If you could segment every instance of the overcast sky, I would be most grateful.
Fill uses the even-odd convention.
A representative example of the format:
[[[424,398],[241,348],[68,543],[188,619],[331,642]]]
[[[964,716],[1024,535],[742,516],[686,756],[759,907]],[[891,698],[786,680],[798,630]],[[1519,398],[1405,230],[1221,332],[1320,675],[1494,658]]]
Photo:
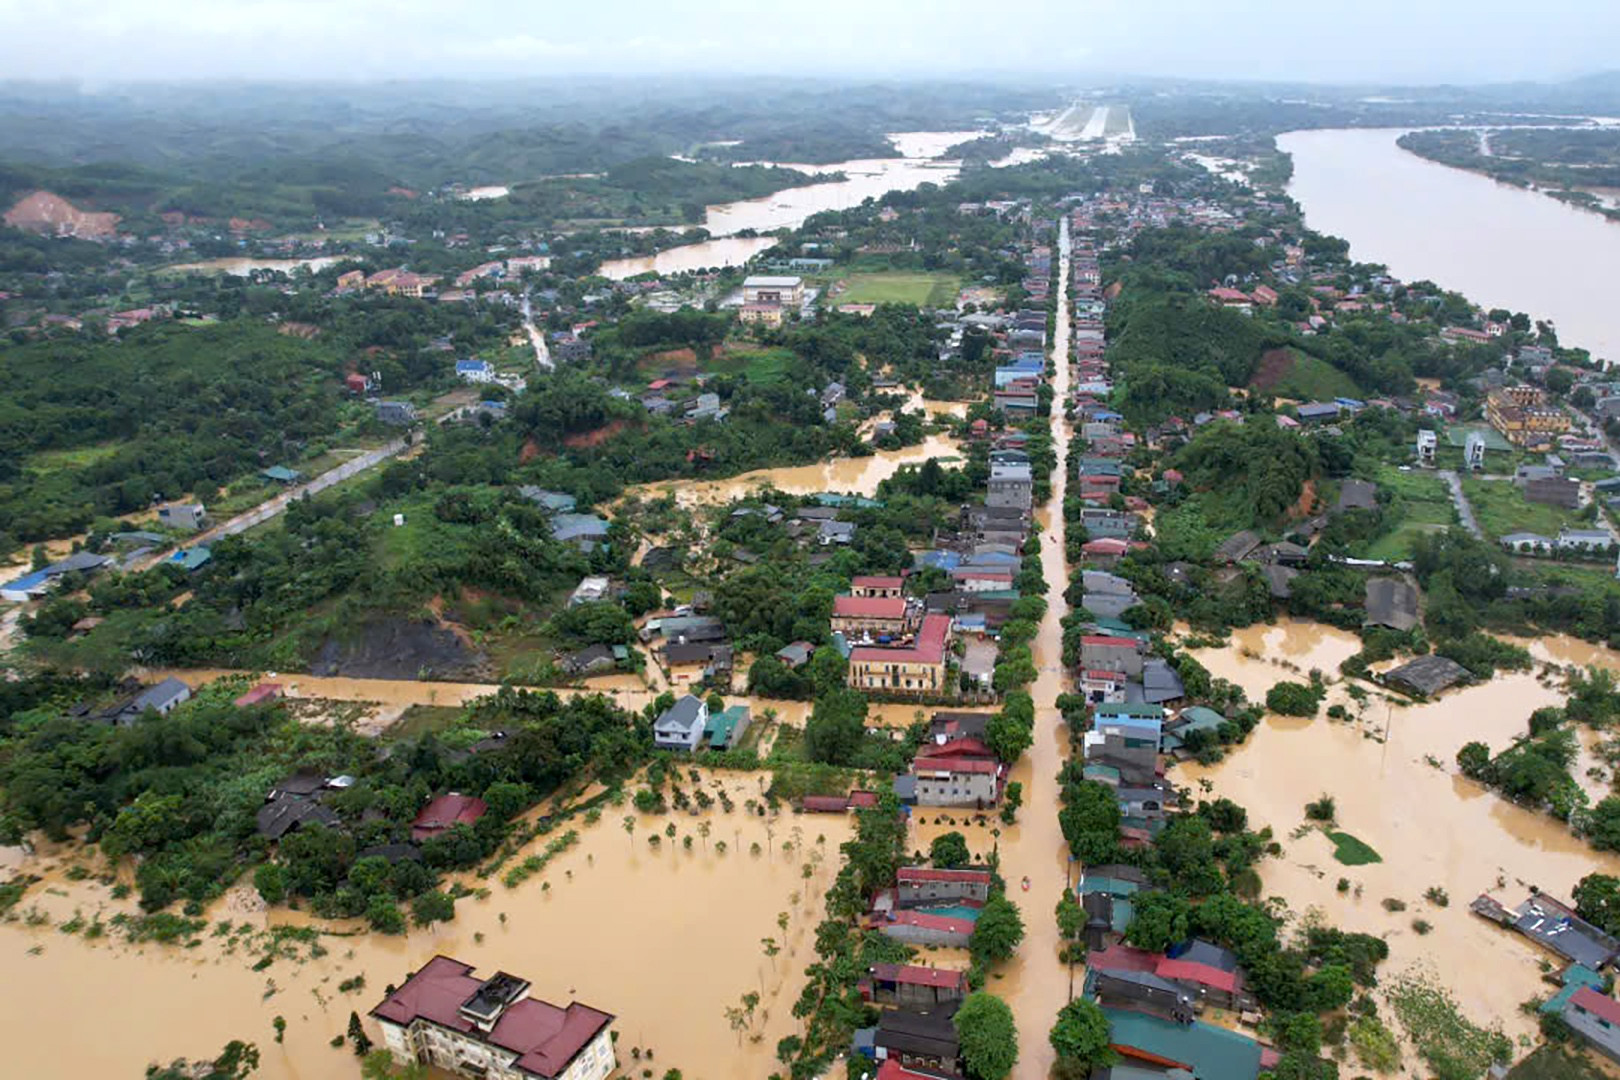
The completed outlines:
[[[862,75],[868,77],[955,77],[1006,74],[1077,79],[1118,74],[1336,82],[1470,82],[1564,78],[1614,67],[1620,34],[1620,4],[1610,0],[1362,0],[1352,5],[1302,0],[1024,0],[1016,5],[964,0],[491,0],[0,0],[0,77],[105,80],[233,77],[291,79],[536,76],[585,73]]]

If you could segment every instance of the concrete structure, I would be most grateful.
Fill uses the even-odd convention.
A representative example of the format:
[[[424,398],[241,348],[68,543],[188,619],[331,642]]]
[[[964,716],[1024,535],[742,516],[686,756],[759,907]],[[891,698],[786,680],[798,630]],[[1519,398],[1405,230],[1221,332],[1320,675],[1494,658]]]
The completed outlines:
[[[859,987],[864,998],[877,1004],[907,1007],[925,1007],[963,1000],[969,991],[966,971],[898,964],[877,964],[869,968],[867,976],[859,982]]]
[[[850,595],[860,597],[902,597],[904,588],[904,578],[900,576],[878,576],[868,575],[854,577],[851,582]]]
[[[689,751],[695,751],[709,723],[709,711],[706,702],[696,695],[690,694],[679,700],[655,720],[653,729],[655,745],[658,749]]]
[[[851,649],[847,681],[851,688],[892,693],[935,694],[948,692],[946,655],[951,633],[951,620],[948,615],[925,615],[913,642],[894,647],[861,646]]]
[[[905,600],[898,596],[873,596],[839,595],[834,598],[834,606],[830,621],[831,629],[852,636],[867,634],[897,636],[905,630],[907,605]]]
[[[992,464],[987,487],[986,505],[998,507],[1010,507],[1022,510],[1031,510],[1033,498],[1032,471],[1028,464]]]
[[[207,517],[205,507],[199,503],[173,503],[159,508],[158,519],[161,525],[185,531],[198,531],[207,527]]]
[[[1427,467],[1432,467],[1435,463],[1438,442],[1436,433],[1432,430],[1422,429],[1417,432],[1416,443],[1416,457],[1418,464]]]
[[[1482,471],[1485,467],[1486,439],[1482,433],[1475,431],[1470,431],[1467,435],[1464,446],[1464,459],[1465,467],[1472,471]]]
[[[920,806],[962,806],[982,809],[995,805],[999,800],[1006,769],[991,753],[975,740],[957,739],[941,745],[922,748],[914,759],[908,776],[913,781],[915,802]]]
[[[1081,640],[1081,669],[1121,673],[1128,677],[1140,678],[1143,668],[1142,644],[1136,639],[1103,635],[1088,635]]]
[[[803,302],[803,280],[797,276],[781,276],[751,275],[743,281],[743,305],[774,305],[780,307],[797,308]]]
[[[392,426],[409,426],[417,421],[417,411],[413,403],[401,401],[379,401],[376,405],[376,418],[382,423]]]
[[[605,1080],[617,1067],[612,1032],[613,1015],[573,1001],[564,1008],[527,996],[529,981],[501,972],[483,981],[473,976],[472,965],[437,955],[370,1011],[382,1032],[383,1046],[400,1065],[427,1065],[480,1080]]]
[[[931,914],[915,910],[896,910],[878,918],[874,925],[884,935],[909,944],[918,945],[935,945],[949,947],[966,947],[970,942],[975,922],[969,919]]]
[[[939,901],[968,900],[983,902],[988,900],[992,877],[988,870],[964,869],[937,869],[925,867],[902,867],[898,870],[895,890],[897,906],[903,908],[915,907]]]

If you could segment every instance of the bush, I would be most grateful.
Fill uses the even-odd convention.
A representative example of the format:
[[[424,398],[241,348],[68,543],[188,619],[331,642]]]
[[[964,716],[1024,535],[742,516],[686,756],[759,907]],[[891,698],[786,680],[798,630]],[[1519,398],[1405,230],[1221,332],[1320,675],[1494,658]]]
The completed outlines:
[[[1269,710],[1282,715],[1312,717],[1316,715],[1326,689],[1320,684],[1305,684],[1289,682],[1283,682],[1275,685],[1266,693],[1266,705]]]
[[[1305,810],[1306,819],[1322,822],[1332,822],[1336,815],[1336,804],[1334,799],[1331,795],[1324,793],[1319,799],[1306,805]]]

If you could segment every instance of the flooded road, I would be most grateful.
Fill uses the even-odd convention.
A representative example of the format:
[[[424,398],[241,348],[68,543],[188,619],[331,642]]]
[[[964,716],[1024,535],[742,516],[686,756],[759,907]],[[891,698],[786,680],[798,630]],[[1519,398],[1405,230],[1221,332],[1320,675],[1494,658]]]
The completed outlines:
[[[1408,281],[1429,279],[1487,308],[1499,306],[1555,322],[1561,344],[1588,348],[1595,357],[1620,358],[1620,316],[1613,305],[1609,284],[1620,277],[1620,231],[1601,216],[1532,191],[1501,184],[1483,176],[1425,160],[1396,146],[1401,129],[1295,131],[1278,137],[1278,146],[1293,157],[1294,171],[1288,193],[1301,203],[1309,227],[1348,239],[1354,260],[1386,264],[1392,273]]]
[[[1031,647],[1039,675],[1031,688],[1038,716],[1032,745],[1013,770],[1011,779],[1024,785],[1024,806],[1015,825],[1000,838],[1001,872],[1021,909],[1026,935],[1014,959],[989,981],[987,989],[1004,997],[1013,1010],[1019,1033],[1019,1057],[1015,1077],[1046,1077],[1055,1058],[1047,1035],[1069,993],[1068,970],[1056,960],[1060,945],[1053,909],[1067,886],[1068,850],[1058,823],[1056,777],[1068,754],[1068,730],[1055,706],[1056,697],[1068,689],[1062,657],[1062,617],[1068,612],[1063,597],[1066,569],[1062,506],[1066,488],[1066,464],[1070,431],[1060,407],[1051,413],[1058,460],[1052,475],[1052,497],[1040,514],[1042,566],[1049,584],[1048,608]],[[1071,245],[1068,220],[1064,217],[1059,242],[1059,304],[1051,353],[1055,357],[1054,402],[1066,401],[1069,383],[1070,307],[1068,297]],[[1020,891],[1020,880],[1027,876],[1031,883],[1028,893]]]
[[[1577,880],[1591,872],[1620,873],[1620,858],[1595,852],[1554,818],[1520,808],[1457,773],[1454,755],[1464,743],[1478,738],[1498,752],[1525,731],[1528,715],[1538,707],[1563,704],[1564,692],[1535,673],[1510,673],[1423,704],[1397,707],[1375,694],[1355,722],[1268,716],[1243,745],[1214,767],[1180,764],[1171,776],[1195,798],[1207,797],[1203,785],[1248,807],[1251,827],[1272,826],[1285,854],[1259,864],[1265,896],[1282,895],[1296,919],[1313,907],[1342,928],[1385,936],[1392,952],[1382,970],[1393,974],[1419,962],[1432,966],[1475,1022],[1502,1021],[1510,1034],[1533,1033],[1534,1022],[1517,1011],[1519,1003],[1548,989],[1540,982],[1542,951],[1468,913],[1467,904],[1486,890],[1516,905],[1531,883],[1567,900]],[[1313,666],[1336,679],[1338,663],[1358,648],[1354,635],[1306,622],[1236,631],[1228,648],[1194,652],[1213,674],[1234,681],[1256,699],[1279,680],[1302,678]],[[1304,822],[1304,805],[1326,793],[1334,797],[1338,827],[1370,845],[1383,858],[1381,863],[1351,868],[1335,861],[1332,845],[1320,831],[1291,836]],[[1561,637],[1525,643],[1539,662],[1616,664],[1616,654]],[[1341,685],[1333,687],[1327,701],[1358,711]],[[1443,889],[1450,903],[1443,907],[1423,897],[1432,886]],[[1420,917],[1434,928],[1420,936],[1411,924]],[[1406,903],[1404,912],[1385,909],[1386,898]]]
[[[959,173],[959,162],[938,160],[947,148],[975,136],[973,132],[913,132],[888,135],[903,157],[858,160],[822,165],[764,162],[813,174],[843,173],[845,178],[786,189],[763,197],[706,207],[704,226],[714,239],[668,249],[656,255],[604,261],[598,273],[615,281],[646,273],[669,274],[740,265],[776,243],[770,236],[739,237],[734,234],[747,230],[764,232],[797,227],[816,212],[848,209],[891,191],[910,191],[925,183],[946,184]]]
[[[658,1072],[673,1067],[704,1079],[757,1080],[773,1071],[776,1041],[799,1030],[790,1010],[813,954],[813,931],[851,824],[841,816],[798,818],[783,813],[769,825],[743,813],[743,801],[759,794],[755,775],[716,773],[703,781],[724,783],[739,807],[733,814],[636,816],[630,836],[621,825],[630,808],[608,808],[595,826],[576,819],[580,842],[516,889],[469,875],[465,884],[492,890],[489,899],[462,898],[454,922],[396,938],[373,935],[322,938],[327,955],[309,961],[282,959],[255,973],[250,951],[227,952],[229,938],[205,930],[196,948],[115,943],[115,929],[95,943],[20,921],[0,925],[0,960],[10,975],[0,993],[0,1035],[7,1047],[6,1075],[139,1077],[149,1062],[214,1056],[233,1037],[258,1043],[263,1080],[351,1079],[359,1074],[352,1051],[327,1045],[345,1030],[351,1009],[363,1015],[384,993],[435,954],[453,955],[490,973],[500,968],[533,980],[532,994],[559,1003],[575,999],[615,1013],[621,1070],[631,1074],[630,1047],[652,1047]],[[58,925],[74,915],[133,909],[92,880],[74,882],[55,871],[24,900]],[[64,1027],[64,1001],[95,1015],[95,1038],[43,1037]],[[751,990],[763,996],[749,1029],[734,1033],[723,1012]],[[209,917],[264,929],[268,918],[226,898]],[[340,993],[338,982],[363,974],[366,986],[356,993]],[[271,1020],[280,1014],[287,1022],[285,1044],[275,1044]],[[775,958],[766,958],[761,942],[767,936],[785,947]],[[785,936],[777,924],[779,911],[789,915]],[[696,829],[703,819],[712,827],[706,839]],[[656,895],[657,918],[643,908]]]

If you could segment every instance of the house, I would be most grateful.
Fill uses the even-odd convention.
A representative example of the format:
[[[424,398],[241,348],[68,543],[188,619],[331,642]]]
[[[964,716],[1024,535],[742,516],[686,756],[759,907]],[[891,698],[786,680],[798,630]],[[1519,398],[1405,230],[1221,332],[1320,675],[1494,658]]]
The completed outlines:
[[[560,1006],[527,996],[529,981],[500,971],[483,981],[473,976],[474,966],[440,955],[431,959],[369,1012],[382,1033],[382,1047],[402,1066],[427,1065],[469,1078],[538,1078],[548,1080],[603,1080],[616,1070],[612,1015],[578,1002]]]
[[[1093,539],[1104,538],[1128,539],[1134,535],[1139,523],[1136,515],[1109,509],[1086,507],[1081,514],[1081,524]]]
[[[740,322],[752,325],[762,325],[774,328],[781,326],[784,316],[784,307],[774,303],[747,303],[738,308],[738,318]]]
[[[1384,683],[1417,695],[1431,696],[1460,683],[1471,681],[1471,676],[1467,669],[1449,658],[1430,654],[1418,657],[1385,673],[1381,679]]]
[[[809,642],[797,641],[790,644],[777,651],[774,655],[786,667],[791,670],[795,670],[807,663],[813,654],[815,646]]]
[[[1340,405],[1335,402],[1313,402],[1299,405],[1296,410],[1299,420],[1307,425],[1330,423],[1339,419],[1342,409]]]
[[[238,708],[245,708],[276,700],[283,696],[283,687],[280,683],[268,682],[261,682],[251,689],[234,700],[233,705]]]
[[[1033,484],[1031,467],[1026,464],[992,464],[987,487],[986,505],[1000,507],[1012,507],[1022,510],[1031,509],[1033,496]]]
[[[1182,1075],[1203,1080],[1256,1080],[1260,1073],[1262,1052],[1258,1042],[1240,1033],[1189,1018],[1166,1016],[1137,1007],[1117,1008],[1105,1005],[1103,1010],[1109,1024],[1109,1041],[1123,1063],[1112,1070],[1116,1078],[1127,1075],[1122,1069],[1132,1066],[1144,1068],[1148,1076],[1165,1076],[1165,1070],[1182,1070]]]
[[[946,673],[946,655],[951,633],[951,618],[943,614],[926,614],[911,643],[894,646],[857,646],[850,651],[847,681],[850,688],[895,693],[942,693],[949,689]]]
[[[892,1062],[904,1069],[919,1069],[926,1075],[953,1077],[962,1076],[960,1043],[952,1018],[956,1004],[948,1003],[932,1010],[892,1009],[883,1011],[873,1036],[873,1055],[885,1068]]]
[[[1620,954],[1620,941],[1582,918],[1575,910],[1545,893],[1534,892],[1515,909],[1509,909],[1487,894],[1481,895],[1469,906],[1472,912],[1514,930],[1572,963],[1579,964],[1594,972],[1601,972],[1614,965]]]
[[[1341,485],[1339,495],[1334,508],[1334,513],[1342,513],[1352,510],[1375,510],[1377,506],[1377,486],[1371,482],[1347,478]]]
[[[1080,673],[1081,692],[1089,703],[1111,703],[1124,701],[1128,680],[1126,675],[1122,672],[1094,669],[1082,669]]]
[[[364,286],[367,290],[380,290],[389,295],[399,295],[414,298],[421,298],[437,281],[436,277],[415,274],[401,267],[383,270],[371,275],[365,279]]]
[[[659,749],[692,752],[696,750],[709,723],[709,711],[706,702],[696,695],[688,694],[659,716],[655,722],[653,729],[655,746]]]
[[[965,947],[969,945],[975,924],[974,919],[934,914],[918,910],[905,909],[892,911],[876,917],[872,927],[887,936],[911,945],[930,945],[950,947]]]
[[[166,565],[174,566],[188,573],[193,573],[200,569],[211,560],[211,549],[206,546],[198,546],[190,548],[183,548],[176,551],[165,561]]]
[[[1185,696],[1185,689],[1178,672],[1167,660],[1155,657],[1144,660],[1142,675],[1143,701],[1152,706],[1176,705]]]
[[[743,282],[743,305],[773,305],[779,307],[797,308],[803,303],[803,280],[797,276],[749,275]]]
[[[877,1004],[910,1007],[928,1007],[962,1000],[968,993],[967,975],[964,971],[904,964],[877,964],[869,967],[867,976],[859,981],[859,988],[864,999]]]
[[[460,825],[471,826],[484,816],[488,808],[483,799],[462,795],[458,793],[447,793],[431,800],[418,814],[411,824],[411,840],[416,843],[421,843],[443,834]]]
[[[549,524],[552,537],[559,542],[571,544],[587,553],[593,550],[599,542],[605,541],[609,533],[609,523],[595,514],[558,513],[552,517]]]
[[[1571,1030],[1612,1061],[1620,1062],[1620,1002],[1590,985],[1577,988],[1568,998],[1560,1014]]]
[[[1430,468],[1435,464],[1437,451],[1438,441],[1435,431],[1427,429],[1422,429],[1417,432],[1416,441],[1416,458],[1419,464]]]
[[[906,627],[907,601],[899,596],[838,595],[834,599],[834,606],[830,621],[831,629],[848,635],[867,634],[883,636],[898,636]]]
[[[1502,536],[1498,542],[1509,552],[1521,555],[1546,555],[1552,552],[1554,545],[1552,540],[1542,535],[1528,532],[1517,532]]]
[[[1559,550],[1589,553],[1607,553],[1615,542],[1613,537],[1606,529],[1586,530],[1563,528],[1554,543]]]
[[[963,806],[984,809],[998,803],[1007,769],[983,743],[972,739],[956,739],[943,744],[926,746],[918,751],[906,776],[910,783],[912,797],[919,806]]]
[[[1126,676],[1140,678],[1143,666],[1142,644],[1137,639],[1104,635],[1087,635],[1081,639],[1081,656],[1080,665],[1083,670],[1093,670],[1122,673]]]
[[[269,467],[260,471],[259,475],[264,478],[273,482],[288,485],[299,482],[302,478],[302,474],[295,470],[280,465]]]
[[[315,798],[325,790],[325,782],[319,777],[295,777],[268,792],[265,802],[256,813],[256,829],[259,835],[273,842],[277,842],[289,833],[311,825],[319,825],[329,829],[341,828],[341,821],[335,813]]]
[[[713,677],[729,678],[734,652],[729,644],[705,642],[675,642],[666,645],[663,651],[664,664],[673,682],[682,683],[700,682]]]
[[[161,525],[171,528],[189,532],[199,531],[207,527],[207,518],[204,506],[199,503],[172,503],[159,508],[158,519]]]
[[[938,869],[926,867],[901,867],[897,872],[895,891],[896,907],[907,908],[922,906],[940,901],[971,900],[982,903],[988,900],[992,882],[991,871],[974,869]]]
[[[727,707],[718,714],[710,714],[703,731],[703,743],[709,750],[724,751],[734,749],[740,742],[750,723],[751,714],[748,706],[739,704]]]
[[[401,401],[377,401],[375,408],[376,417],[379,422],[392,426],[409,426],[417,421],[417,411],[413,403]]]
[[[903,596],[904,578],[899,576],[855,576],[851,582],[850,595],[857,597],[879,597],[894,598]]]
[[[1581,505],[1581,486],[1578,480],[1561,476],[1551,476],[1527,479],[1521,486],[1526,501],[1573,510]]]
[[[19,603],[42,596],[56,586],[64,575],[76,573],[90,573],[115,561],[109,556],[98,555],[85,551],[78,551],[59,561],[48,565],[42,569],[22,576],[0,586],[0,599]]]
[[[458,378],[465,382],[476,384],[489,383],[495,380],[495,369],[487,361],[475,359],[456,360],[455,371]]]
[[[610,579],[605,576],[587,576],[582,579],[567,601],[567,607],[573,607],[581,604],[602,602],[607,598],[610,587]]]
[[[1214,558],[1216,562],[1234,564],[1248,557],[1260,544],[1260,535],[1248,530],[1244,530],[1236,533],[1223,542],[1215,549]]]
[[[1385,577],[1372,577],[1366,582],[1364,603],[1365,609],[1364,625],[1385,627],[1405,632],[1413,628],[1418,623],[1418,594],[1416,588],[1402,580]]]
[[[824,520],[819,523],[816,534],[817,543],[821,546],[845,546],[853,542],[856,531],[856,524],[834,520]]]
[[[565,673],[576,677],[613,669],[617,666],[618,659],[613,648],[603,644],[595,644],[569,654],[559,661],[558,666]]]

